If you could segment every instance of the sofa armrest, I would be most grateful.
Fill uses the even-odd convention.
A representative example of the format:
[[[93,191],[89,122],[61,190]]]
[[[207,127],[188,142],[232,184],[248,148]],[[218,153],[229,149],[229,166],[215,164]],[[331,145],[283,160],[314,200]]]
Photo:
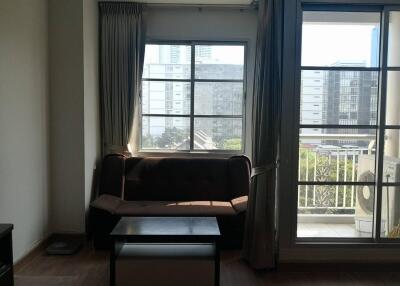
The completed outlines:
[[[245,212],[247,209],[248,196],[243,196],[236,198],[232,200],[231,199],[231,203],[233,207],[237,213]]]
[[[117,197],[111,195],[103,194],[90,204],[90,206],[99,209],[104,210],[112,214],[114,214],[121,203],[121,199]]]

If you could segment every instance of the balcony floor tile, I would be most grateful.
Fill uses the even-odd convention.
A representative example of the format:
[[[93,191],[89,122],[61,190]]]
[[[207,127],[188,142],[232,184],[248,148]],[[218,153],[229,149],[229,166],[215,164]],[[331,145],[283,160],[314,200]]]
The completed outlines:
[[[350,238],[371,237],[373,234],[366,233],[362,233],[357,231],[354,224],[336,224],[330,223],[332,224],[322,223],[298,223],[297,236],[300,237],[317,237],[346,238]]]

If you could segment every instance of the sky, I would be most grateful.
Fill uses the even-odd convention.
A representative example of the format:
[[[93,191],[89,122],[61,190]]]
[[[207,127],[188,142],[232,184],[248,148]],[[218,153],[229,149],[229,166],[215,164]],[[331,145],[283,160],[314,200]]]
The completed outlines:
[[[367,67],[371,65],[372,30],[375,26],[371,24],[350,25],[346,24],[327,25],[321,24],[305,24],[303,25],[302,44],[302,66],[329,66],[339,61],[343,63],[358,63],[365,62]]]
[[[219,63],[239,64],[243,64],[244,60],[244,50],[243,46],[229,46],[231,47],[223,46],[213,46],[212,51],[212,58],[215,59],[219,59]]]
[[[371,58],[373,30],[377,26],[379,31],[379,24],[366,23],[354,24],[332,23],[324,24],[318,23],[304,23],[302,35],[302,66],[330,66],[336,62],[347,63],[365,63],[367,67],[371,67]],[[231,64],[243,64],[244,60],[244,50],[243,46],[212,46],[211,61],[208,63]],[[155,64],[159,63],[159,47],[155,45],[146,45],[146,63],[151,63]],[[181,64],[190,64],[187,61],[191,57],[184,54],[188,51],[185,46],[181,46]],[[375,34],[377,37],[376,41],[379,43],[379,34]]]

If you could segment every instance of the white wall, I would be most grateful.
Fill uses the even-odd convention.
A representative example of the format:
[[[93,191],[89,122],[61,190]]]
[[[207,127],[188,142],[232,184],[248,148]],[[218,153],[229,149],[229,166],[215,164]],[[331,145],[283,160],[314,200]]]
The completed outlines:
[[[52,199],[52,232],[83,232],[85,228],[85,215],[84,200],[85,196],[84,157],[84,88],[83,65],[83,41],[82,18],[83,5],[81,0],[49,0],[49,36],[50,58],[50,106],[51,110],[50,117],[51,139],[51,177]]]
[[[14,257],[16,261],[49,234],[49,159],[48,152],[49,146],[48,117],[48,61],[47,0],[1,0],[0,5],[0,172],[0,223],[14,223]]]
[[[147,33],[148,40],[193,40],[216,41],[243,41],[247,42],[247,87],[246,110],[246,134],[245,153],[250,155],[251,143],[251,113],[254,73],[255,51],[257,32],[257,11],[253,10],[244,10],[225,8],[204,8],[200,12],[198,8],[177,7],[151,8],[146,11]]]
[[[50,102],[51,110],[50,124],[51,128],[51,176],[52,198],[52,231],[58,233],[83,233],[85,229],[85,214],[90,198],[92,187],[92,178],[94,166],[99,155],[98,82],[97,1],[93,0],[49,0],[50,80],[50,88],[51,98]]]
[[[83,33],[84,73],[84,132],[85,154],[85,207],[87,211],[93,192],[93,173],[100,156],[100,130],[99,107],[99,84],[98,59],[99,55],[98,40],[98,5],[96,0],[84,0],[83,5]]]

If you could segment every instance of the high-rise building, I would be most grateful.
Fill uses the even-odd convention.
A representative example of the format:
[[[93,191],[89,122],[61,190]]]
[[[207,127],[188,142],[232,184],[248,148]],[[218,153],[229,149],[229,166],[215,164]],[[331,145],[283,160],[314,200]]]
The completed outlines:
[[[147,113],[158,114],[187,114],[190,109],[190,85],[182,82],[162,81],[148,81],[143,82],[142,95],[142,110]],[[154,76],[161,79],[181,79],[190,76],[190,47],[175,45],[158,45],[154,47],[157,49],[156,54],[157,59],[153,59],[156,64],[148,64],[145,68],[144,78],[148,74],[157,74],[161,76]],[[174,127],[183,128],[187,125],[186,119],[178,117],[151,117],[151,124],[147,120],[143,120],[142,125],[143,135],[161,135],[166,129]]]
[[[323,71],[307,70],[302,72],[301,91],[301,124],[323,124],[323,104],[324,80],[324,76]]]
[[[319,125],[324,123],[324,110],[323,106],[324,92],[324,71],[306,70],[302,71],[301,90],[301,107],[300,120],[301,124],[315,125]],[[307,134],[321,134],[321,128],[313,128],[307,130]],[[302,140],[302,143],[320,143],[320,141],[312,140],[310,141],[306,140]]]
[[[337,125],[376,125],[377,115],[376,105],[378,92],[378,73],[367,71],[345,71],[331,70],[324,73],[324,89],[326,94],[324,102],[324,117],[323,121],[328,124]],[[351,134],[361,132],[365,134],[366,130],[330,129],[326,132],[333,133],[342,133]],[[344,67],[348,66],[357,67],[365,67],[367,63],[341,63],[339,62],[332,65],[336,67]],[[342,144],[354,144],[354,141],[337,141],[329,143]],[[357,142],[357,146],[363,146],[367,142]]]

